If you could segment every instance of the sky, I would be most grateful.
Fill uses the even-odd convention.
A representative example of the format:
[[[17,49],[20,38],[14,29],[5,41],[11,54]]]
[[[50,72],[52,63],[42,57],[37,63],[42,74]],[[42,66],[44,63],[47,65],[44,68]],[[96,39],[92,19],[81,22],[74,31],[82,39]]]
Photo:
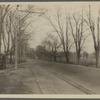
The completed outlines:
[[[57,3],[53,2],[49,3],[51,2],[44,3],[46,2],[42,3],[38,3],[34,4],[37,5],[35,6],[41,8],[46,9],[48,10],[48,14],[49,16],[53,16],[55,13],[57,9],[67,10],[65,11],[67,12],[74,13],[78,13],[82,11],[83,9],[86,14],[88,11],[88,6],[91,5],[91,10],[94,18],[96,19],[97,17],[98,11],[100,7],[99,3],[97,2],[73,2],[75,3],[71,2],[55,2]],[[31,37],[31,38],[34,39],[29,41],[30,47],[34,48],[38,45],[42,43],[40,42],[46,37],[47,33],[50,33],[52,29],[51,27],[46,20],[42,17],[38,17],[36,21],[32,23],[31,27],[32,27],[33,30],[35,26],[35,29],[37,29]],[[91,34],[90,35],[86,41],[84,46],[83,50],[89,52],[87,53],[91,53],[94,52],[93,43],[92,37]],[[54,34],[56,34],[55,32]]]
[[[33,3],[29,2],[24,2],[26,3],[20,3],[20,5],[24,5],[24,7],[28,5],[28,4],[35,5],[36,8],[40,8],[48,10],[47,11],[49,16],[54,16],[55,13],[57,9],[61,9],[64,10],[69,13],[80,13],[83,9],[85,14],[86,13],[88,12],[88,6],[91,5],[91,9],[94,19],[98,18],[97,17],[98,11],[100,8],[100,2],[31,2]],[[35,15],[37,14],[34,15],[34,13],[29,19],[29,21],[32,23],[28,26],[30,27],[26,30],[31,33],[32,33],[32,34],[29,41],[29,46],[32,48],[36,48],[37,45],[41,44],[41,41],[46,37],[47,33],[52,33],[51,29],[52,31],[52,28],[45,18],[42,16],[37,15],[39,14]],[[91,53],[94,51],[93,44],[92,36],[90,35],[86,42],[84,46],[84,51],[88,51],[86,52]],[[13,5],[17,3],[9,3]],[[54,34],[56,35],[56,33],[53,33]],[[6,4],[8,4],[7,2]]]

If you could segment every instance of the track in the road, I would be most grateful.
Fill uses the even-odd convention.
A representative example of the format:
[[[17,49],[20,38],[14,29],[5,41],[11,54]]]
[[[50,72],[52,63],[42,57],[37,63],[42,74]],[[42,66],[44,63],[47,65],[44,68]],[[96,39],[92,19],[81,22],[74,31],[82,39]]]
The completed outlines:
[[[74,82],[67,78],[63,77],[63,76],[56,73],[54,73],[57,77],[64,81],[68,83],[77,89],[85,93],[86,94],[95,94],[93,93],[87,89],[80,85]]]
[[[87,89],[80,85],[67,78],[64,77],[64,76],[57,74],[59,73],[54,72],[52,73],[51,71],[51,73],[60,79],[64,81],[72,86],[86,94],[95,94],[93,93]],[[30,68],[31,72],[34,77],[39,89],[41,94],[43,94],[43,92],[39,83],[38,79],[37,79],[35,74],[32,69],[33,68]]]
[[[44,94],[44,91],[42,89],[44,88],[41,88],[41,86],[37,77],[35,74],[36,74],[36,72],[34,73],[33,69],[30,67],[31,72],[33,76],[34,77],[39,89],[41,94]],[[50,84],[47,83],[50,89],[51,88],[52,88]],[[54,92],[52,93],[58,94],[56,91],[52,90]]]
[[[36,77],[34,73],[31,68],[30,68],[32,75],[33,75],[38,86],[41,94],[43,94],[42,90]]]

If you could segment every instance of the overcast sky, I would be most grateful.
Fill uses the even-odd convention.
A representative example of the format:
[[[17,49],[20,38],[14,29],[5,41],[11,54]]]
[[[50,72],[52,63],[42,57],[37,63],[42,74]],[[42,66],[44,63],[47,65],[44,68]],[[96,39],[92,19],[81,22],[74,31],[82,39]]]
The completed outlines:
[[[32,3],[35,5],[40,8],[43,8],[48,10],[48,14],[51,16],[55,13],[57,9],[63,9],[67,11],[65,12],[76,13],[83,11],[81,10],[83,9],[85,13],[88,12],[88,5],[91,5],[92,13],[94,18],[96,19],[97,17],[98,11],[100,8],[100,6],[98,2],[55,2],[57,3],[53,2],[45,2],[47,3],[43,2],[45,3],[34,3],[36,4]],[[34,39],[29,42],[30,43],[30,47],[33,47],[34,48],[41,43],[41,42],[45,37],[47,33],[50,33],[51,29],[51,27],[46,20],[42,17],[38,17],[36,21],[32,23],[31,27],[33,27],[30,29],[34,29],[35,26],[35,31],[33,35],[32,34],[31,38]],[[93,44],[92,36],[90,35],[86,42],[84,46],[84,50],[90,53],[92,53],[94,51]],[[54,34],[56,34],[55,32]]]
[[[66,12],[74,13],[78,13],[82,11],[83,8],[84,12],[88,12],[88,5],[91,5],[92,13],[95,19],[96,19],[98,12],[98,11],[100,8],[100,3],[98,2],[34,2],[30,3],[20,3],[21,6],[21,4],[24,5],[28,6],[27,5],[29,4],[34,5],[39,8],[47,9],[48,11],[48,13],[51,17],[54,13],[55,15],[56,9],[60,9],[64,10],[62,9],[66,10]],[[29,32],[34,33],[31,36],[31,38],[29,42],[30,47],[33,48],[34,48],[41,43],[41,41],[45,38],[46,34],[51,32],[52,28],[51,27],[48,23],[43,17],[44,16],[32,15],[30,18],[31,23],[28,30]],[[89,36],[89,37],[86,42],[84,48],[84,50],[90,53],[92,53],[94,51],[93,46],[92,36]],[[9,3],[13,5],[13,4],[17,4],[15,3]],[[56,34],[55,32],[54,34]]]

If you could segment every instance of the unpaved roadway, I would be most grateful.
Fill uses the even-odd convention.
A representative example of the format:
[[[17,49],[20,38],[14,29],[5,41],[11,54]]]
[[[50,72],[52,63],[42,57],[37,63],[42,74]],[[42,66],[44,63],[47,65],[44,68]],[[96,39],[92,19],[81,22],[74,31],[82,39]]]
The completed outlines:
[[[0,93],[3,94],[98,94],[100,93],[99,89],[100,91],[100,69],[90,68],[89,68],[82,66],[67,64],[57,63],[45,61],[33,60],[33,61],[22,64],[19,65],[17,70],[15,72],[13,68],[8,69],[4,71],[0,70],[0,78],[1,76],[0,85]]]

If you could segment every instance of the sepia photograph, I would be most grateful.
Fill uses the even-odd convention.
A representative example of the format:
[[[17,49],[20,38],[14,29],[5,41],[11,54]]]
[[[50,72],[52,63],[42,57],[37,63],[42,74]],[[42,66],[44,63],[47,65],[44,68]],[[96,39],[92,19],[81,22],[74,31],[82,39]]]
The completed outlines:
[[[13,94],[42,95],[46,94],[61,95],[96,95],[100,95],[100,2],[89,2],[91,1],[85,2],[78,2],[80,1],[74,2],[22,2],[18,3],[12,2],[0,3],[0,94],[10,94],[15,95]]]

